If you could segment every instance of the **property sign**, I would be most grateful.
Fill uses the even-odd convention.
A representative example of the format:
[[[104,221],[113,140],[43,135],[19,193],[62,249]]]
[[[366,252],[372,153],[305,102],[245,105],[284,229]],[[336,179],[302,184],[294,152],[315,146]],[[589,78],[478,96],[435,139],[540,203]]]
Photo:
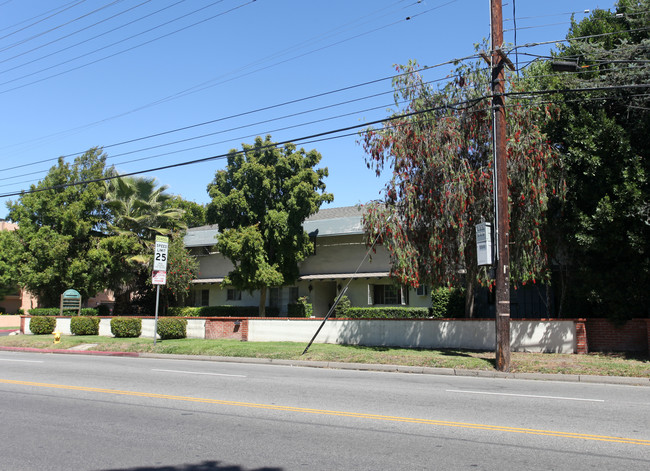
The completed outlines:
[[[166,283],[166,271],[153,271],[152,278],[152,284],[155,285],[165,285]]]
[[[163,236],[156,236],[155,247],[155,251],[153,269],[154,272],[159,271],[166,272],[167,265],[168,245],[168,238]]]

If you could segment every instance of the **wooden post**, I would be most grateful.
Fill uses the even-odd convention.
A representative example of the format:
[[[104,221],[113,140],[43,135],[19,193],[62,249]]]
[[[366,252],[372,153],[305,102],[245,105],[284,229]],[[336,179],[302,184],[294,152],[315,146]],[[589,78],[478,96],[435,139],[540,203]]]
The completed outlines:
[[[496,256],[496,318],[495,322],[496,334],[496,366],[499,371],[510,371],[510,298],[509,273],[509,220],[506,145],[506,128],[504,86],[505,73],[504,69],[506,64],[503,53],[498,53],[503,43],[502,6],[502,0],[491,0],[492,58],[492,78],[494,129],[495,178],[496,240],[497,245]]]

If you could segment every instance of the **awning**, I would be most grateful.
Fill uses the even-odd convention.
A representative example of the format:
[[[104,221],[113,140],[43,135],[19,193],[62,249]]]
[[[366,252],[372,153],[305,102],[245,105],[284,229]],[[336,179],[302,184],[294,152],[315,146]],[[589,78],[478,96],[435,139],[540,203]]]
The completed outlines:
[[[361,279],[380,278],[384,278],[389,276],[389,272],[376,272],[354,273],[321,274],[305,275],[299,277],[299,281],[324,281],[328,280],[349,279]]]
[[[208,284],[221,283],[225,280],[222,276],[221,278],[207,278],[191,280],[193,284]]]

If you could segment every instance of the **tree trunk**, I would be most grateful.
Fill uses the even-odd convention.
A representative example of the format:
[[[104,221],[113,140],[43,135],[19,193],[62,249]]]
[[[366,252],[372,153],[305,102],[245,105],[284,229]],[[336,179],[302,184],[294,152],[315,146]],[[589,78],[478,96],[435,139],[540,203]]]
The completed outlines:
[[[467,276],[466,281],[465,304],[465,318],[474,318],[474,297],[475,285],[473,277]]]
[[[265,313],[267,288],[268,287],[264,286],[260,288],[260,293],[259,312],[259,316],[262,317],[266,317]]]

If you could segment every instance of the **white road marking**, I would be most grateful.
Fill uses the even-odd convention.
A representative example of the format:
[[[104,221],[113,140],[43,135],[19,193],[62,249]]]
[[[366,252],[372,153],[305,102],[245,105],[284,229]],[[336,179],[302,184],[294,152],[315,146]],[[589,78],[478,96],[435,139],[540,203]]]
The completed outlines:
[[[479,391],[459,390],[446,390],[446,392],[473,394],[493,395],[504,396],[516,397],[537,398],[563,400],[583,401],[590,402],[605,402],[604,400],[596,399],[581,398],[565,397],[552,396],[534,395],[518,394],[506,393],[500,393]]]
[[[198,372],[178,370],[156,369],[152,369],[152,371],[162,372],[177,373],[186,374],[205,375],[220,376],[233,377],[237,377],[246,378],[246,376],[244,375],[222,374],[218,373],[202,372]]]

